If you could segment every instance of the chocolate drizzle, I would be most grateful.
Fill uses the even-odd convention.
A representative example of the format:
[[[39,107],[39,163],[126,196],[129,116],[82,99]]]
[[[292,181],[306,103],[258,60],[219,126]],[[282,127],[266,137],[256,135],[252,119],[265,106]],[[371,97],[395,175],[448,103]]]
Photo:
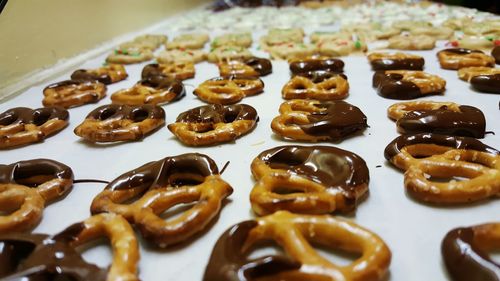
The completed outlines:
[[[53,179],[66,179],[73,180],[73,173],[70,167],[56,161],[48,159],[32,159],[34,160],[21,161],[8,165],[0,165],[0,184],[16,184],[34,187]]]
[[[439,92],[433,93],[435,92],[423,94],[420,89],[416,84],[407,81],[403,81],[403,75],[395,73],[387,73],[383,71],[379,71],[374,73],[373,80],[373,87],[376,87],[380,96],[391,99],[405,100],[418,98],[423,96],[440,94]]]
[[[272,64],[270,60],[264,58],[252,57],[245,60],[244,61],[245,64],[251,67],[258,73],[259,73],[259,76],[265,76],[271,73],[272,73]]]
[[[296,74],[304,73],[320,71],[339,73],[343,72],[344,64],[343,60],[332,58],[327,59],[312,59],[302,60],[291,62],[289,66],[291,71],[293,75],[298,75]]]
[[[244,221],[228,229],[219,239],[214,247],[202,281],[248,281],[255,280],[256,278],[274,275],[284,271],[298,270],[302,265],[298,262],[294,261],[285,256],[266,256],[255,259],[249,259],[246,254],[241,251],[246,241],[250,231],[257,225],[257,221]]]
[[[491,259],[486,252],[484,252],[478,244],[482,242],[475,237],[474,227],[470,228],[458,228],[448,232],[442,242],[441,249],[446,267],[453,280],[458,281],[500,281],[500,265]]]
[[[445,107],[435,110],[416,110],[407,112],[404,116],[397,121],[397,126],[406,134],[425,133],[423,132],[449,135],[464,136],[468,137],[483,138],[485,133],[485,117],[481,110],[471,106],[459,106],[460,112],[457,112],[449,110]]]
[[[153,88],[157,90],[166,91],[171,92],[176,94],[176,97],[171,101],[175,101],[180,99],[186,95],[186,92],[183,83],[173,78],[160,75],[155,76],[150,76],[141,80],[136,84],[140,85]]]
[[[20,124],[33,124],[38,126],[42,125],[48,121],[52,119],[67,120],[69,119],[69,112],[65,109],[61,107],[47,107],[36,109],[32,109],[24,107],[18,107],[7,110],[0,115],[0,126],[6,126]]]
[[[315,112],[307,116],[310,123],[308,124],[302,124],[298,125],[306,134],[316,136],[328,136],[334,140],[339,140],[344,138],[349,135],[361,130],[363,130],[368,127],[367,122],[367,118],[359,108],[343,101],[328,101],[315,104],[315,107],[323,110]]]
[[[475,150],[496,155],[500,155],[500,151],[497,150],[484,144],[480,141],[476,139],[467,137],[462,137],[441,135],[429,133],[420,134],[403,135],[396,138],[385,148],[384,155],[388,161],[401,152],[401,149],[407,146],[419,144],[432,144],[449,147],[453,149],[464,149]]]
[[[268,165],[271,169],[281,169],[302,176],[333,190],[342,190],[347,199],[351,199],[353,205],[355,205],[357,187],[363,185],[367,185],[369,181],[369,172],[365,162],[361,157],[351,152],[334,147],[326,146],[314,146],[310,147],[302,146],[280,146],[263,152],[257,157]]]
[[[121,120],[127,119],[135,122],[140,122],[146,119],[165,119],[165,112],[161,107],[153,105],[145,105],[135,106],[112,104],[101,106],[92,111],[87,115],[86,119],[91,119],[104,121],[105,120],[114,120],[112,119]]]
[[[497,46],[492,49],[491,56],[493,56],[495,60],[496,64],[500,64],[500,46]]]
[[[206,155],[195,153],[189,153],[171,157],[167,157],[158,161],[148,163],[140,167],[121,175],[105,187],[111,191],[129,189],[138,189],[146,191],[150,189],[160,188],[168,186],[178,186],[184,184],[189,184],[195,181],[200,181],[195,184],[201,183],[205,177],[219,173],[217,166],[213,160]]]
[[[477,90],[482,92],[495,93],[500,94],[500,72],[499,74],[485,75],[478,75],[471,78],[470,81],[471,85]]]
[[[189,110],[182,113],[177,117],[176,122],[187,123],[231,123],[236,121],[245,120],[258,120],[258,116],[256,110],[252,106],[244,104],[239,104],[226,106],[215,104],[211,105],[207,105],[194,108]]]
[[[425,62],[423,58],[406,58],[402,59],[382,58],[383,59],[378,59],[370,61],[373,70],[379,71],[382,70],[423,70]]]

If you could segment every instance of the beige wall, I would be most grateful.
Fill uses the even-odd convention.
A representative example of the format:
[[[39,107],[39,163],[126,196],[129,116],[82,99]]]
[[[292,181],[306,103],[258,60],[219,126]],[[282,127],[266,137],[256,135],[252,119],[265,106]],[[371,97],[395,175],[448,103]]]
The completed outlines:
[[[159,21],[166,16],[174,14],[209,2],[208,0],[10,0],[0,15],[0,90],[17,81],[22,77],[36,69],[53,65],[61,58],[67,58],[78,54],[114,37],[140,29]]]

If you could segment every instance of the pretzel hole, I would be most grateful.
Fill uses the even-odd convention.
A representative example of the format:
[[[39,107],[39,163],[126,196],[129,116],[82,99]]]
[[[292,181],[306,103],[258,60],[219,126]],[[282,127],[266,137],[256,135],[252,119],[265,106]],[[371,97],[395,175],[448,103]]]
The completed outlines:
[[[194,126],[190,126],[190,130],[193,131],[197,133],[204,133],[215,130],[214,124],[212,123],[197,123],[199,124],[194,124]]]
[[[260,241],[257,243],[253,244],[247,253],[246,257],[251,260],[256,259],[257,259],[268,256],[287,256],[287,255],[284,251],[275,241],[271,240],[267,240],[265,241]]]
[[[272,188],[272,192],[273,192],[277,194],[283,195],[299,193],[303,193],[307,192],[305,191],[298,186],[277,186]]]
[[[443,183],[447,183],[452,181],[456,181],[457,182],[462,181],[469,180],[469,178],[456,176],[447,177],[443,177],[433,176],[426,174],[423,175],[430,181],[433,182]]]
[[[419,159],[426,158],[434,155],[441,154],[442,154],[450,150],[451,148],[441,146],[433,144],[419,144],[415,145],[410,145],[403,148],[414,158]]]
[[[196,205],[199,203],[196,200],[195,202],[185,203],[178,204],[169,208],[160,214],[159,217],[163,218],[164,220],[169,221],[174,220],[179,217],[183,214],[188,211]]]
[[[482,175],[482,171],[478,171],[473,169],[469,169],[462,167],[455,167],[451,166],[445,167],[439,167],[439,163],[435,165],[429,165],[421,168],[423,172],[424,177],[428,178],[429,181],[438,182],[442,182],[461,181],[468,180]]]
[[[197,174],[193,174],[182,172],[178,171],[180,172],[174,172],[169,176],[168,181],[169,186],[175,187],[186,186],[195,186],[200,184],[204,182],[205,177],[202,176]]]
[[[306,90],[307,88],[306,86],[300,83],[296,83],[298,84],[294,84],[293,87],[294,90]]]
[[[103,121],[111,117],[116,113],[116,109],[112,108],[107,108],[101,112],[99,116],[99,120]]]
[[[238,116],[238,112],[229,112],[224,115],[224,123],[231,123],[235,121]]]
[[[37,111],[33,113],[33,124],[37,125],[35,126],[40,126],[47,122],[51,117],[51,113],[46,111]]]
[[[102,238],[91,242],[86,243],[81,246],[77,247],[77,251],[80,253],[83,258],[87,263],[94,264],[100,267],[106,268],[112,263],[113,259],[113,254],[110,245],[109,239],[105,238]],[[59,281],[66,281],[66,279],[63,279]],[[73,281],[71,278],[67,281]],[[58,281],[60,279],[54,279]]]
[[[141,122],[148,118],[149,114],[149,112],[143,109],[136,109],[132,111],[132,114],[131,119],[135,122]]]
[[[334,247],[333,245],[327,246],[328,245],[323,245],[319,243],[315,243],[310,241],[310,242],[318,253],[318,254],[332,263],[336,265],[343,266],[347,266],[351,264],[357,260],[357,259],[361,258],[362,254],[358,252],[349,251]]]

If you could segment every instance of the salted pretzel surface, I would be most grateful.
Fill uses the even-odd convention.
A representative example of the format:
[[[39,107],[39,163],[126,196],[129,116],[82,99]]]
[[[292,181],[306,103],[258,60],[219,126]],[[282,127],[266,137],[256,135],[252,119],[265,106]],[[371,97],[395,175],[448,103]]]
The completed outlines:
[[[117,64],[110,64],[94,69],[79,69],[73,72],[71,76],[71,80],[78,80],[91,81],[96,80],[107,85],[121,81],[127,78],[128,75],[123,65]]]
[[[404,135],[397,138],[386,147],[385,156],[393,165],[405,171],[404,184],[408,193],[417,199],[425,202],[439,204],[448,204],[467,203],[500,195],[500,152],[493,148],[487,146],[475,139],[464,137],[456,137],[432,134],[417,134],[415,135]]]
[[[0,211],[8,213],[0,216],[0,233],[16,232],[29,230],[35,227],[40,222],[45,205],[63,197],[71,190],[73,183],[73,174],[71,168],[61,163],[47,159],[33,159],[35,160],[22,161],[7,165],[0,165]]]
[[[295,76],[285,84],[282,90],[282,97],[285,99],[305,99],[328,100],[337,100],[346,98],[348,96],[349,88],[349,84],[345,75],[341,74],[325,72],[314,72],[312,73],[303,73]]]
[[[138,281],[139,248],[133,230],[126,220],[120,216],[113,214],[101,214],[89,218],[79,223],[73,224],[61,232],[52,236],[41,234],[0,234],[0,245],[10,250],[0,253],[0,258],[11,267],[4,267],[4,271],[0,273],[0,277],[5,277],[6,280],[41,280],[40,276],[46,280],[69,280],[82,281],[86,280],[101,281],[113,281],[117,280]],[[76,248],[80,246],[86,246],[102,238],[109,238],[113,254],[113,259],[109,268],[100,268],[93,264],[87,263]]]
[[[214,104],[194,108],[182,113],[177,117],[176,122],[168,125],[168,129],[181,141],[185,144],[191,146],[199,146],[212,145],[225,142],[232,141],[241,136],[248,133],[256,126],[258,119],[257,111],[249,105],[243,104],[230,105],[226,106]]]
[[[94,81],[67,80],[48,85],[43,91],[44,98],[41,103],[45,106],[60,106],[65,108],[69,108],[97,102],[106,96],[107,89],[105,84],[100,82]]]
[[[237,103],[245,97],[255,95],[263,92],[264,84],[262,80],[256,77],[234,76],[230,76],[228,77],[218,77],[210,79],[202,83],[194,90],[194,94],[200,99],[208,103],[215,104],[222,104],[224,105]]]
[[[123,105],[111,104],[99,107],[89,113],[83,122],[73,130],[75,134],[91,142],[108,142],[138,140],[141,139],[153,131],[157,129],[165,123],[165,112],[161,107],[152,105],[133,106]]]
[[[7,110],[0,115],[0,149],[6,149],[18,146],[28,145],[29,144],[42,141],[49,136],[55,134],[63,129],[68,125],[69,113],[68,111],[61,107],[46,107],[37,109],[33,109],[22,107],[18,107]]]
[[[336,280],[369,281],[383,280],[388,270],[391,259],[391,253],[389,248],[379,236],[364,228],[348,220],[337,218],[327,215],[298,215],[283,211],[279,211],[274,214],[251,221],[245,221],[235,225],[229,229],[220,237],[215,246],[205,272],[203,281],[217,280],[224,281],[237,280],[241,281],[260,280],[291,280],[332,281]],[[337,265],[320,255],[312,245],[319,245],[335,249],[339,249],[360,254],[360,257],[350,264],[343,266]],[[283,249],[286,255],[268,255],[251,260],[247,255],[263,241],[273,241]]]
[[[94,199],[90,208],[93,214],[105,212],[120,214],[137,227],[145,238],[159,247],[164,247],[184,241],[191,238],[205,228],[222,209],[222,201],[232,193],[232,187],[220,177],[218,169],[214,161],[206,155],[194,153],[190,153],[172,157],[168,157],[159,161],[148,163],[136,169],[122,175],[113,181],[100,193]],[[165,211],[179,204],[185,204],[197,202],[191,208],[175,218],[165,221],[161,216]],[[128,201],[134,198],[133,202]]]
[[[441,67],[445,69],[450,69],[454,70],[459,69],[466,67],[481,66],[494,66],[495,62],[493,57],[485,54],[479,50],[473,50],[461,48],[452,48],[439,51],[437,54]]]
[[[112,94],[111,97],[112,102],[117,104],[136,105],[152,104],[153,105],[168,103],[182,99],[185,95],[185,89],[183,83],[171,77],[161,76],[151,76],[137,82],[134,86],[128,89],[120,90]]]
[[[354,153],[333,147],[325,146],[281,146],[264,151],[252,161],[251,168],[256,183],[250,194],[250,199],[253,211],[260,216],[270,214],[279,210],[287,210],[295,213],[318,214],[324,214],[336,211],[346,212],[354,210],[361,198],[367,194],[369,178],[368,169],[363,159]]]
[[[150,64],[145,66],[142,71],[141,76],[143,80],[149,77],[158,76],[164,76],[171,77],[178,80],[183,80],[190,79],[195,77],[195,70],[194,63],[185,61],[181,61],[179,62],[175,62],[163,64]]]

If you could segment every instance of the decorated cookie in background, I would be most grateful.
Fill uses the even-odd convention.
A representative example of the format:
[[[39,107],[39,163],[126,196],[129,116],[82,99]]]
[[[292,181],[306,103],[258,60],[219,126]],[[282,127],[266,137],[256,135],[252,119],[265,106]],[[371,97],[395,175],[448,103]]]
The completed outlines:
[[[407,50],[430,50],[435,47],[436,39],[430,36],[426,35],[418,35],[402,34],[404,35],[399,35],[391,37],[388,41],[388,48],[392,49]]]
[[[267,51],[271,47],[284,45],[290,43],[303,43],[303,39],[305,34],[302,28],[292,28],[286,29],[274,28],[269,30],[267,35],[263,36],[260,40],[260,45],[263,50]]]
[[[430,36],[438,40],[443,40],[448,39],[452,37],[454,33],[454,30],[450,28],[444,27],[414,27],[409,30],[410,34],[415,35],[425,35]]]
[[[427,21],[409,20],[399,20],[401,21],[397,21],[393,22],[392,27],[398,29],[402,31],[409,31],[414,28],[422,27],[426,28],[433,27],[432,23],[431,23]]]
[[[341,32],[344,32],[348,34],[355,35],[359,38],[364,41],[369,42],[377,40],[387,39],[400,33],[399,29],[392,27],[384,26],[379,23],[364,23],[362,24],[349,25],[341,27]]]
[[[500,36],[486,36],[466,35],[456,37],[447,42],[446,46],[458,48],[476,49],[481,50],[489,50],[494,47],[500,45]]]
[[[486,19],[488,20],[476,21],[469,23],[471,24],[464,25],[463,32],[468,35],[481,36],[490,36],[499,37],[500,35],[500,20],[496,19]]]
[[[253,42],[252,35],[250,32],[241,32],[239,33],[229,33],[225,34],[215,37],[211,44],[211,48],[213,49],[225,46],[236,46],[246,48],[252,47],[251,46]]]
[[[458,71],[458,77],[462,80],[469,82],[473,88],[481,92],[494,93],[500,94],[500,69],[488,67],[466,67],[468,68],[463,68]]]
[[[463,17],[461,18],[450,18],[443,22],[442,26],[445,27],[450,28],[454,30],[463,30],[464,27],[471,24],[472,23],[472,19],[467,17]]]
[[[423,70],[425,62],[423,57],[416,55],[409,54],[405,53],[380,53],[370,53],[367,57],[371,65],[373,70]]]
[[[106,63],[127,64],[132,64],[139,63],[153,59],[153,53],[151,49],[147,48],[130,47],[132,48],[120,49],[115,49],[113,53],[109,55],[106,59]]]
[[[366,43],[358,39],[338,39],[330,40],[326,39],[319,42],[316,45],[318,53],[323,56],[330,56],[334,57],[341,56],[346,56],[355,53],[363,53],[367,51],[367,47]]]
[[[446,81],[439,76],[430,74],[422,71],[396,70],[390,70],[386,71],[377,71],[373,77],[373,87],[377,88],[377,91],[380,96],[391,99],[397,99],[402,100],[413,99],[430,95],[439,95],[444,93],[446,84]]]
[[[183,34],[176,37],[171,41],[167,42],[165,45],[167,50],[178,49],[202,49],[209,40],[210,39],[208,35],[204,33],[192,33],[190,34]]]
[[[491,55],[494,57],[496,64],[500,64],[500,45],[496,46],[492,49]]]
[[[223,46],[213,49],[208,53],[207,58],[209,62],[215,63],[233,60],[242,60],[251,58],[253,55],[247,48],[238,46],[234,46],[228,45],[230,46]]]
[[[275,45],[267,49],[270,55],[271,59],[278,60],[287,60],[298,59],[311,56],[317,52],[317,48],[312,44],[296,43],[291,42],[280,45]]]
[[[156,59],[159,63],[164,64],[174,63],[187,62],[195,64],[206,60],[206,55],[205,51],[201,50],[174,49],[172,50],[166,50],[162,51],[157,55]]]

